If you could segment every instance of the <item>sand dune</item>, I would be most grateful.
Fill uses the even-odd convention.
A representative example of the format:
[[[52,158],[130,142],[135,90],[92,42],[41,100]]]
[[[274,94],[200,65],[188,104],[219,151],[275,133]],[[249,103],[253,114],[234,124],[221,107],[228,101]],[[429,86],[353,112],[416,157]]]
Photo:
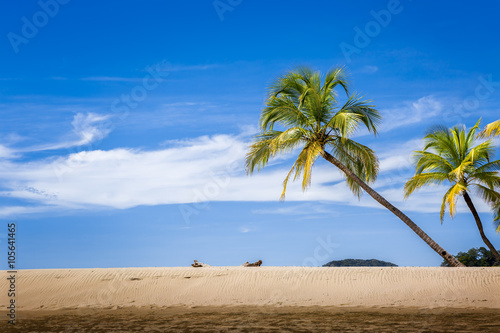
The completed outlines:
[[[484,308],[500,308],[500,268],[417,268],[411,267],[389,268],[328,268],[272,267],[249,268],[239,267],[218,267],[198,268],[177,267],[173,268],[130,268],[21,270],[17,272],[18,309],[31,310],[48,310],[86,308],[157,307],[174,306],[320,306],[353,307]],[[7,279],[1,279],[0,290],[8,290]],[[6,310],[6,305],[2,302],[1,310]]]

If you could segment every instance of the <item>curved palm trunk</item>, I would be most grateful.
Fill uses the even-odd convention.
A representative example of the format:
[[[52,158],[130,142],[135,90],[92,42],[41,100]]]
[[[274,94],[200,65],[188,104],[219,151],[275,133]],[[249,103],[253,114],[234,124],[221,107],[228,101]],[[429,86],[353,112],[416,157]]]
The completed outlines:
[[[488,247],[498,262],[500,263],[500,255],[488,239],[484,233],[482,224],[480,218],[470,197],[467,192],[464,192],[463,195],[464,199],[471,211],[474,217],[481,236],[483,241]]]
[[[359,178],[338,160],[330,154],[322,150],[322,157],[343,171],[347,176],[353,180],[371,196],[378,202],[389,210],[403,221],[407,225],[423,240],[444,259],[454,267],[466,267],[454,257],[442,248],[434,241],[407,216],[394,206]]]

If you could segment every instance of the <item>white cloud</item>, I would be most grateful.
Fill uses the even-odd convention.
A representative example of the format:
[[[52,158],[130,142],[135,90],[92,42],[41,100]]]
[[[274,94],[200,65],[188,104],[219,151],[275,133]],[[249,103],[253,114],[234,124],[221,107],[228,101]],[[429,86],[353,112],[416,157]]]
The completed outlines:
[[[152,151],[124,149],[85,151],[58,158],[25,163],[4,161],[0,163],[0,172],[4,190],[0,195],[33,201],[42,206],[69,208],[86,208],[104,207],[121,209],[142,205],[151,205],[189,203],[212,201],[278,201],[282,188],[282,183],[291,161],[271,167],[252,176],[246,176],[243,166],[248,143],[240,137],[225,135],[216,135],[171,143],[170,147]],[[339,171],[327,163],[321,163],[313,169],[312,186],[307,192],[302,193],[300,181],[291,183],[287,191],[286,201],[320,201],[356,205],[360,204],[346,186]],[[397,163],[382,171],[380,182],[375,184],[390,201],[405,209],[417,211],[435,211],[439,207],[441,192],[431,188],[423,190],[412,196],[411,200],[402,201],[402,187],[383,188],[389,184],[401,184],[405,179],[405,175],[393,172]],[[316,213],[330,213],[321,205],[304,206],[300,205],[274,212],[282,214],[299,214],[302,209]],[[360,205],[382,208],[366,195]],[[3,214],[22,212],[22,207],[4,207]]]
[[[101,76],[94,76],[92,77],[85,77],[80,79],[80,80],[85,81],[91,81],[104,82],[108,81],[123,82],[139,82],[143,81],[143,78],[125,77],[121,77]]]
[[[61,208],[56,207],[44,206],[37,206],[33,207],[29,206],[2,206],[4,207],[0,207],[0,217],[6,217],[23,214],[37,214],[53,210],[57,210]]]
[[[159,71],[166,71],[170,72],[179,71],[202,71],[215,68],[221,67],[221,65],[217,64],[194,65],[186,65],[172,64],[167,62],[163,62],[158,68]]]
[[[18,157],[19,155],[17,152],[17,150],[10,147],[11,146],[19,142],[24,140],[25,138],[15,133],[11,133],[4,135],[0,136],[0,159],[10,159]]]
[[[382,145],[375,143],[372,148],[375,150],[380,161],[380,174],[396,170],[412,172],[412,174],[415,170],[413,163],[413,156],[414,152],[423,148],[423,141],[420,139],[412,139],[405,142],[396,142]]]
[[[5,206],[0,209],[0,215],[5,216],[62,209],[93,209],[97,207],[121,209],[144,205],[179,204],[193,204],[210,201],[266,201],[277,202],[282,191],[282,182],[292,164],[292,160],[276,159],[266,169],[251,176],[247,176],[244,169],[244,160],[249,142],[247,136],[216,135],[184,140],[171,141],[158,150],[122,149],[84,151],[73,154],[28,162],[0,159],[0,181],[2,185],[1,196],[26,200],[39,206]],[[418,139],[384,146],[378,152],[381,159],[381,170],[379,178],[374,187],[391,202],[405,211],[438,212],[443,189],[430,187],[416,193],[407,201],[403,200],[403,185],[413,171],[408,156],[421,144]],[[310,190],[303,193],[300,181],[291,182],[287,190],[286,201],[314,201],[383,208],[365,193],[360,203],[346,186],[341,173],[329,163],[321,162],[314,166]],[[73,124],[77,138],[72,142],[91,142],[105,133],[96,129],[96,125],[105,120],[106,116],[90,114],[75,117]],[[299,214],[303,210],[319,214],[332,213],[321,204],[309,204],[305,206],[297,205],[273,212],[279,214]],[[478,204],[480,212],[489,211],[486,206]],[[289,157],[294,158],[297,153],[290,153]],[[274,213],[272,212],[256,211],[256,213]]]
[[[432,96],[425,96],[415,101],[406,102],[399,106],[390,108],[383,108],[379,110],[382,116],[382,123],[378,129],[379,133],[391,131],[397,128],[406,127],[419,124],[428,123],[430,119],[440,117],[442,116],[444,101],[439,100]],[[360,127],[354,136],[355,137],[365,136],[370,134],[366,128]]]
[[[381,111],[384,120],[380,131],[389,131],[393,129],[423,122],[423,121],[440,115],[443,109],[443,103],[439,101],[432,96],[425,96],[414,102],[407,102],[401,107],[383,110]]]
[[[14,150],[11,149],[5,146],[0,144],[0,158],[12,158],[16,155],[15,154]]]
[[[110,133],[111,129],[105,122],[112,117],[109,115],[101,115],[93,113],[77,113],[74,117],[72,122],[73,130],[71,134],[65,136],[65,138],[58,142],[51,143],[19,149],[16,152],[31,152],[64,149],[86,145],[104,138]]]
[[[170,72],[193,71],[203,71],[215,68],[221,67],[221,65],[217,64],[194,65],[190,65],[172,64],[168,62],[164,61],[153,66],[155,71],[162,72]],[[142,82],[144,78],[140,77],[131,77],[109,76],[91,76],[78,79],[84,81],[109,82]],[[67,79],[63,78],[55,77],[54,79]]]
[[[74,118],[72,122],[74,133],[81,139],[73,144],[78,145],[84,145],[92,142],[96,140],[100,140],[109,135],[110,129],[99,125],[110,118],[110,115],[100,115],[92,113],[85,114],[78,113]]]
[[[371,74],[375,73],[380,69],[376,66],[367,65],[367,66],[362,67],[358,72],[362,73]]]
[[[250,177],[246,175],[244,168],[244,160],[248,143],[240,137],[224,135],[217,135],[172,143],[170,147],[161,150],[149,151],[123,149],[84,151],[55,159],[51,158],[27,163],[7,161],[0,162],[0,177],[5,189],[0,195],[33,201],[43,205],[54,205],[62,207],[95,207],[126,208],[142,205],[151,205],[185,203],[204,201],[278,201],[282,188],[282,181],[288,169],[273,167]],[[344,201],[349,192],[339,185],[339,190],[334,190],[339,184],[330,184],[342,180],[341,174],[332,167],[321,165],[314,170],[312,189],[302,194],[299,181],[291,184],[287,193],[287,200],[325,200]],[[20,209],[15,207],[4,207],[4,211],[15,213]]]
[[[85,151],[54,159],[50,159],[27,163],[0,162],[4,186],[9,189],[7,194],[11,197],[35,200],[41,203],[65,206],[73,204],[82,205],[99,205],[117,208],[125,208],[141,205],[149,205],[190,202],[194,200],[193,189],[212,183],[214,179],[221,182],[234,173],[232,162],[240,161],[245,152],[243,142],[236,142],[229,137],[221,135],[209,138],[203,137],[166,149],[154,151],[139,151],[124,149]]]
[[[239,228],[239,231],[242,233],[247,233],[253,230],[250,230],[252,229],[243,226]]]
[[[259,214],[263,214],[267,215],[270,214],[289,215],[296,216],[305,215],[309,216],[312,214],[318,215],[316,214],[338,215],[338,213],[332,209],[330,202],[322,202],[320,203],[304,203],[296,204],[289,206],[270,209],[261,209],[253,210],[252,213]]]

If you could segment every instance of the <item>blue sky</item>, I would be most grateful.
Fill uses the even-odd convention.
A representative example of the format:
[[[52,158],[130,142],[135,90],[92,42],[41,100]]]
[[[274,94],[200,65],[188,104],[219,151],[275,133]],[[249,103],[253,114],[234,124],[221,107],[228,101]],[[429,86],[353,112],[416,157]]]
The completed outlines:
[[[439,223],[439,207],[444,188],[431,186],[403,201],[402,185],[413,173],[411,152],[419,148],[425,131],[434,124],[472,126],[481,116],[484,123],[500,118],[500,39],[499,2],[372,1],[368,2],[303,1],[126,1],[114,2],[45,0],[2,3],[0,26],[0,192],[1,244],[6,244],[7,222],[18,223],[18,268],[67,268],[189,265],[194,259],[214,265],[237,265],[262,258],[265,265],[319,266],[333,259],[356,258],[388,260],[402,266],[438,266],[442,259],[400,221],[366,195],[359,201],[348,191],[339,172],[325,161],[316,162],[311,189],[303,194],[298,183],[289,187],[286,202],[279,202],[282,182],[293,161],[294,153],[275,160],[270,167],[250,177],[245,174],[244,157],[258,123],[268,87],[275,77],[303,63],[325,72],[334,66],[347,66],[354,89],[372,100],[385,118],[377,138],[360,131],[355,139],[375,149],[381,161],[381,171],[374,188],[407,214],[439,244],[452,253],[483,245],[470,213],[460,201],[457,216]],[[500,247],[499,236],[495,234],[488,208],[473,196],[493,245]]]

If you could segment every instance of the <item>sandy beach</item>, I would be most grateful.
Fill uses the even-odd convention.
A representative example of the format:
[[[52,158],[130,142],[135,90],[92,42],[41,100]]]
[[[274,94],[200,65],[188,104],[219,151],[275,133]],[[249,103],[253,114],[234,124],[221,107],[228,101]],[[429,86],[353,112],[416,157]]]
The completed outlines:
[[[483,331],[500,323],[500,268],[422,268],[408,267],[386,268],[366,268],[242,267],[207,267],[201,268],[175,267],[167,268],[54,269],[18,271],[16,285],[18,296],[16,300],[18,321],[21,325],[42,324],[41,318],[52,318],[53,328],[60,324],[81,322],[89,324],[88,318],[110,323],[109,318],[121,318],[130,325],[132,318],[139,322],[146,320],[151,325],[160,318],[164,319],[161,323],[189,331],[189,325],[200,325],[200,318],[206,319],[198,329],[210,329],[210,320],[222,323],[230,319],[241,329],[266,318],[268,324],[274,315],[277,324],[288,316],[291,323],[294,318],[307,327],[319,319],[315,326],[329,322],[326,318],[337,318],[336,323],[361,313],[363,318],[374,312],[382,322],[387,323],[387,315],[397,322],[425,316],[427,324],[433,315],[432,324],[449,316],[454,319],[459,314],[462,321],[468,316],[478,314],[478,323],[488,326]],[[5,314],[7,298],[4,294],[0,311]],[[2,279],[0,285],[3,291],[8,289],[8,279]],[[486,312],[488,320],[479,320]],[[256,321],[247,322],[253,315]],[[175,325],[168,318],[179,321]],[[43,319],[44,325],[51,322]]]
[[[347,307],[401,307],[500,308],[500,268],[353,268],[260,267],[256,268],[232,267],[207,267],[201,268],[175,267],[171,268],[133,268],[21,270],[17,275],[18,302],[20,310],[52,310],[86,308],[134,307],[209,306],[324,306]],[[2,279],[0,290],[8,290],[7,279]],[[1,309],[6,310],[4,302]]]

